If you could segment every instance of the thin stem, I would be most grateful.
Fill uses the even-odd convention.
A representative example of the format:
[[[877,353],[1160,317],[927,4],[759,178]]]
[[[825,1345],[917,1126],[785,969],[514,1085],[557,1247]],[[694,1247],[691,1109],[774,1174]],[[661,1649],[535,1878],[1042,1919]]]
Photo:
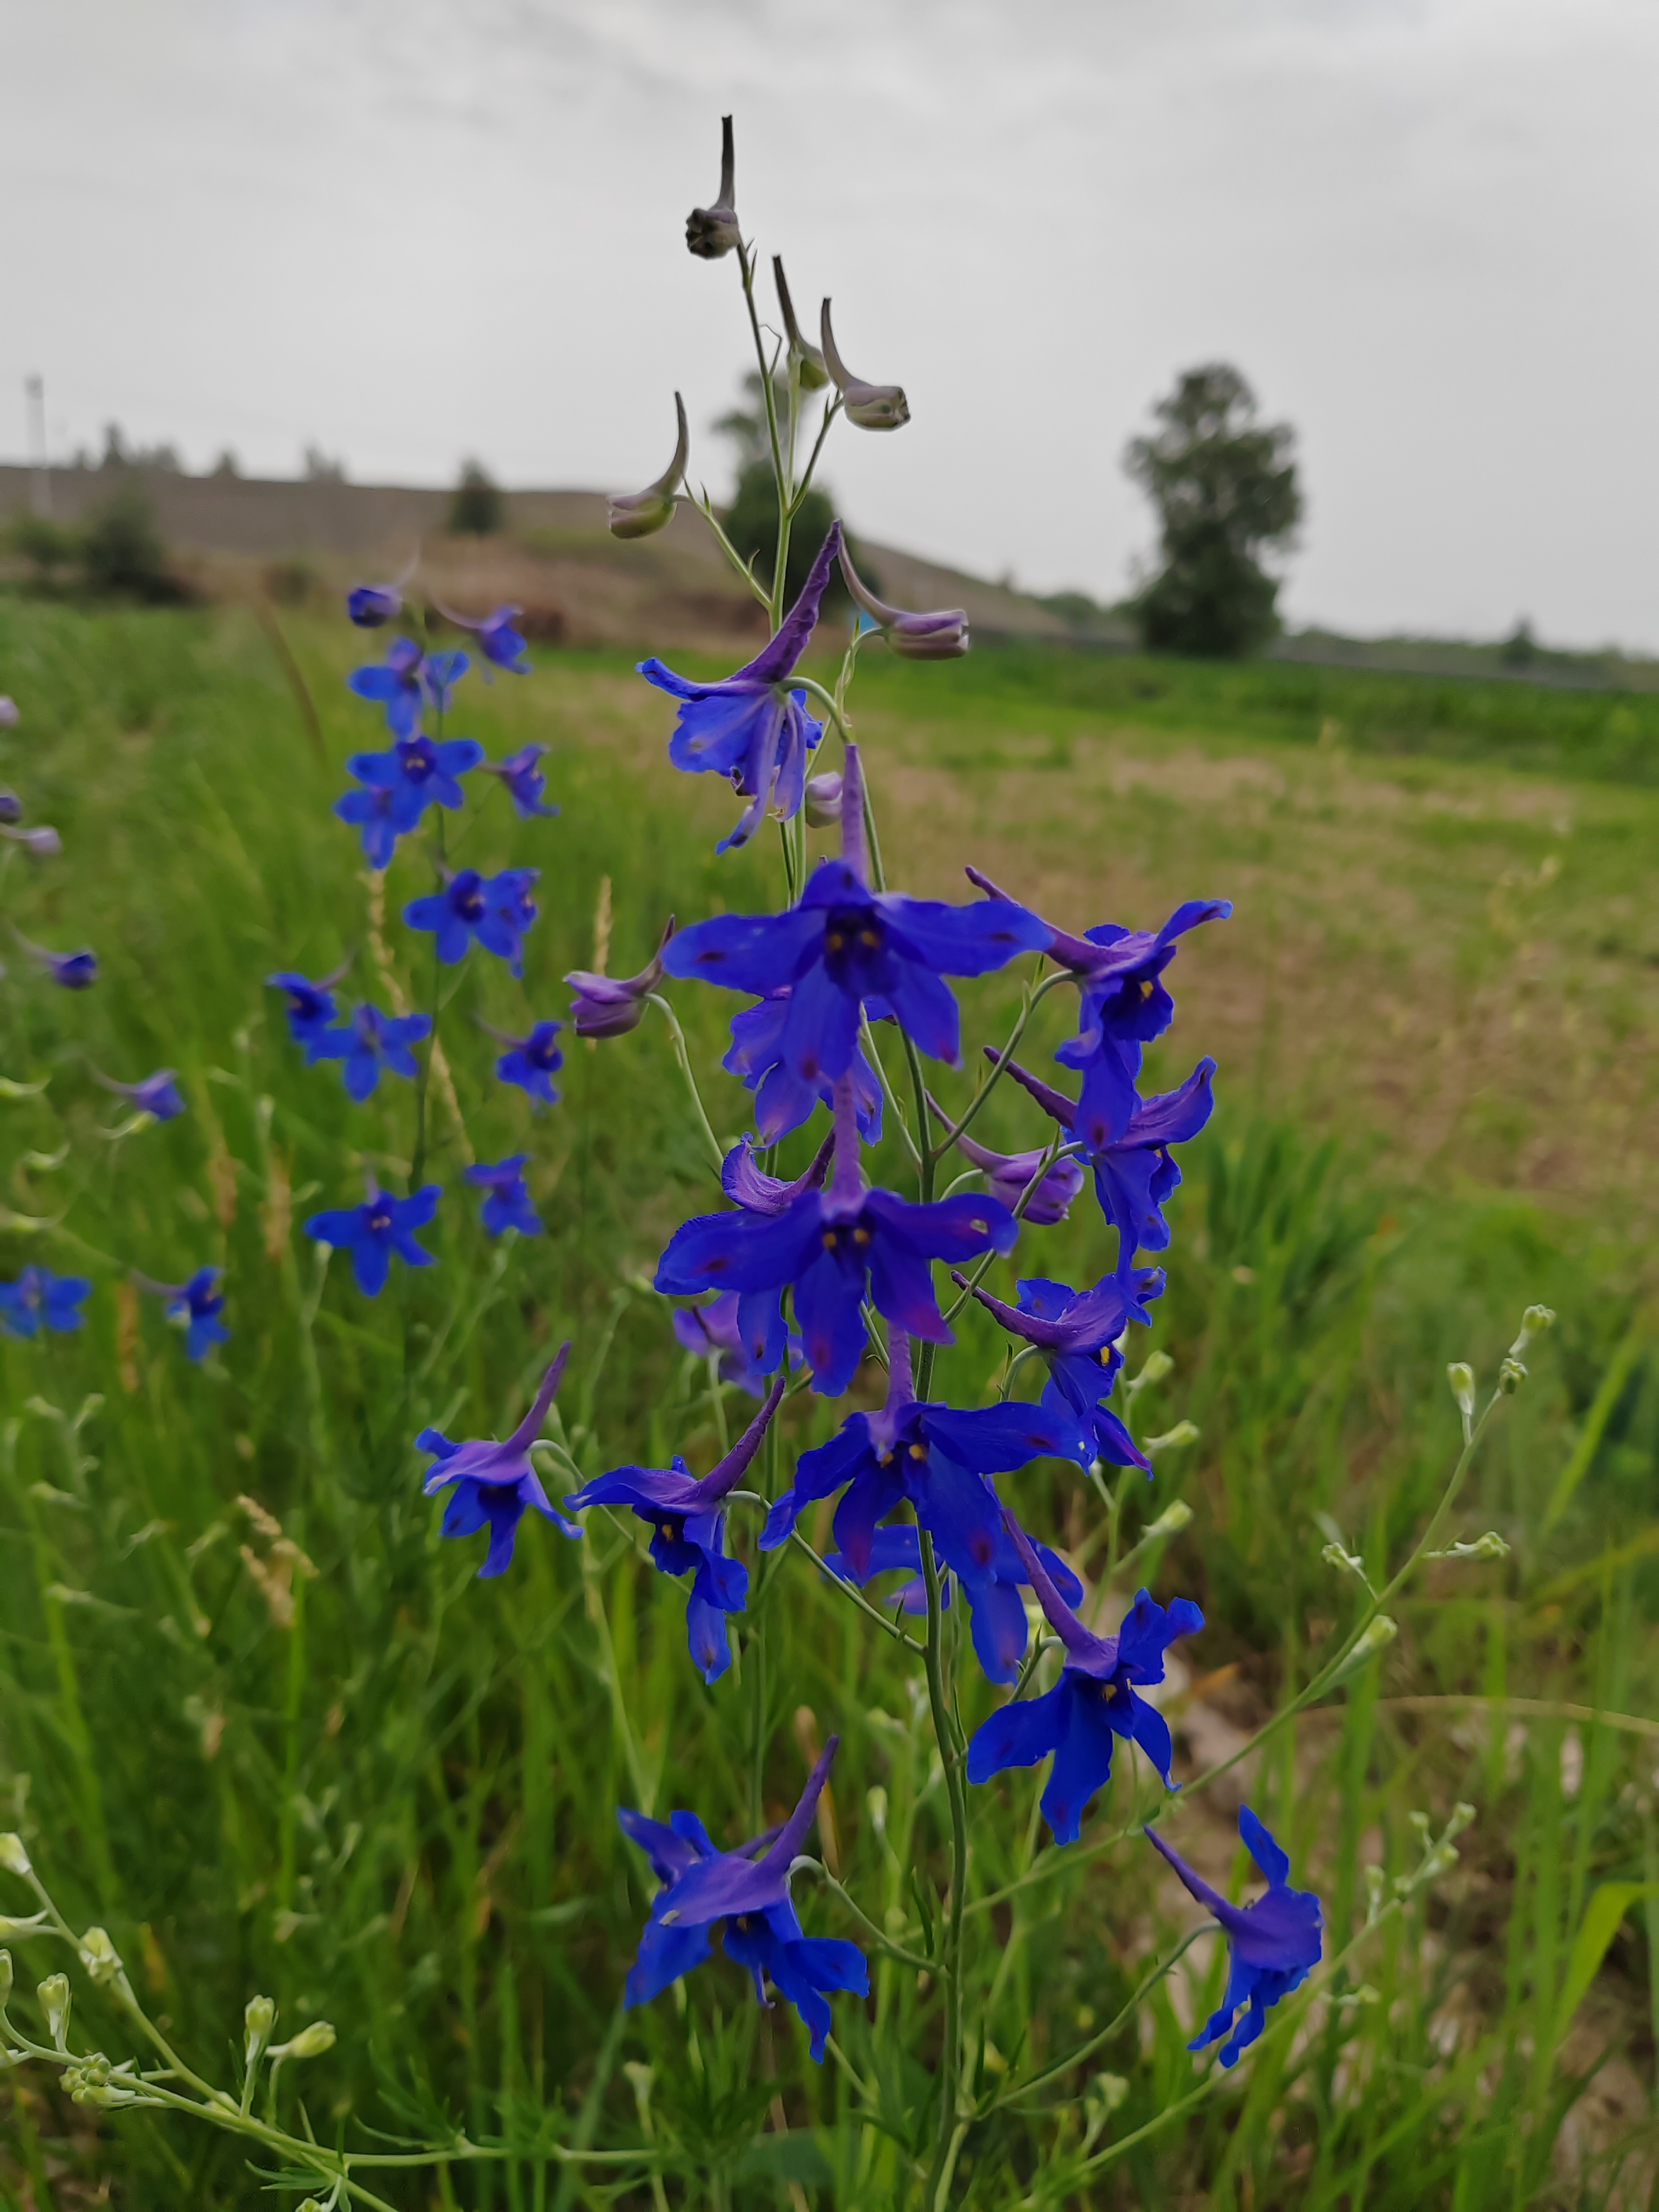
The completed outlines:
[[[669,1002],[657,993],[646,994],[648,1002],[659,1009],[668,1024],[675,1055],[690,1093],[695,1116],[718,1181],[722,1173],[725,1157],[704,1109],[683,1030]]]
[[[779,519],[776,557],[769,611],[773,634],[781,626],[786,570],[793,507],[792,492],[781,443],[774,381],[775,356],[769,360],[754,297],[755,262],[748,246],[738,245],[741,280],[759,368],[777,496]],[[792,408],[791,439],[793,427]]]
[[[792,515],[799,511],[810,489],[813,475],[830,428],[842,404],[839,393],[836,398],[826,407],[824,416],[817,436],[805,471],[795,488],[791,507]]]
[[[1201,1936],[1223,1932],[1218,1923],[1209,1921],[1198,1923],[1176,1946],[1167,1959],[1151,1970],[1112,2021],[1078,2048],[1027,2080],[1009,2087],[990,2105],[989,2111],[994,2112],[1065,2077],[1110,2040],[1133,2014],[1150,1991],[1173,1971],[1179,1961]]]
[[[704,491],[692,498],[692,503],[708,525],[732,568],[749,586],[760,604],[770,611],[770,595],[754,574],[752,556],[747,561],[739,554],[725,531]]]
[[[942,1977],[948,1970],[940,1960],[917,1954],[896,1942],[862,1911],[840,1881],[816,1858],[797,1857],[791,1871],[809,1871],[816,1875],[837,1898],[871,1940],[899,1961],[915,1970]]]
[[[924,1656],[924,1649],[869,1601],[857,1586],[836,1574],[798,1529],[791,1529],[791,1540],[808,1556],[833,1585],[888,1635],[919,1656]]]
[[[921,1558],[927,1601],[927,1673],[932,1718],[947,1789],[951,1830],[951,1874],[950,1905],[942,1952],[945,2002],[945,2043],[940,2064],[940,2107],[936,2156],[928,2186],[928,2202],[934,2212],[946,2212],[950,2177],[956,2156],[963,2027],[961,1959],[968,1863],[967,1812],[962,1769],[943,1667],[943,1611],[940,1578],[929,1530],[918,1526]]]
[[[1010,1037],[998,1054],[990,1072],[960,1119],[950,1127],[933,1148],[936,1158],[941,1157],[951,1148],[977,1115],[1000,1079],[1020,1042],[1033,1011],[1050,991],[1070,979],[1069,970],[1057,969],[1029,990]]]

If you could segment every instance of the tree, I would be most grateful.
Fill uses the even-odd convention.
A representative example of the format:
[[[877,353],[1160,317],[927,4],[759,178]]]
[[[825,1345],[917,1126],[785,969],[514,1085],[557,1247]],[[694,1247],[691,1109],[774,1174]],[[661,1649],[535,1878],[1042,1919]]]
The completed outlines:
[[[452,533],[485,536],[498,533],[503,526],[504,509],[501,492],[480,463],[470,459],[464,463],[450,509],[449,527]]]
[[[1163,567],[1134,602],[1146,647],[1207,657],[1241,657],[1262,643],[1275,629],[1278,581],[1261,566],[1263,551],[1286,549],[1303,512],[1289,425],[1259,425],[1255,396],[1242,374],[1218,362],[1185,372],[1173,393],[1156,405],[1159,430],[1131,441],[1123,462],[1128,474],[1145,489],[1158,513]]]

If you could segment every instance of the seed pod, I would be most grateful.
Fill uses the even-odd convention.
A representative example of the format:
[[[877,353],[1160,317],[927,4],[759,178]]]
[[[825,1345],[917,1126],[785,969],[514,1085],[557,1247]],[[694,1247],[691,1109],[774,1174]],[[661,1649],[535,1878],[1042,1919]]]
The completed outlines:
[[[722,118],[722,160],[720,188],[715,204],[708,208],[694,208],[687,220],[686,240],[689,251],[696,257],[708,259],[721,258],[741,243],[741,234],[735,210],[734,174],[734,148],[732,117]]]
[[[836,345],[830,319],[830,301],[825,298],[821,310],[821,337],[823,359],[840,393],[845,414],[856,426],[872,430],[890,430],[902,426],[911,418],[903,389],[897,386],[878,386],[854,377],[843,362]]]

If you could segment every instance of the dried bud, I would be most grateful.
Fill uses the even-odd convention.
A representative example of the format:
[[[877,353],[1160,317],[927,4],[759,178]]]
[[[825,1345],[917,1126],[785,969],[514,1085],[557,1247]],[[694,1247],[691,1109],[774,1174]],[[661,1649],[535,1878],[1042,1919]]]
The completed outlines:
[[[395,619],[402,610],[401,592],[392,585],[365,585],[354,587],[347,596],[346,607],[349,619],[356,626],[370,629],[380,627]]]
[[[61,2052],[67,2051],[67,2028],[71,2001],[70,1987],[66,1976],[60,1972],[49,1977],[37,1986],[36,1995],[46,2017],[48,2031],[55,2047]]]
[[[841,822],[842,778],[838,771],[827,771],[808,779],[805,787],[805,809],[808,823],[812,828],[825,829],[836,827]]]
[[[735,210],[735,164],[732,120],[730,115],[722,118],[722,157],[720,188],[715,204],[708,208],[694,208],[687,220],[686,240],[688,249],[696,257],[711,260],[720,258],[741,244],[741,234]]]
[[[892,651],[901,657],[915,659],[934,659],[963,656],[969,650],[969,618],[964,610],[957,609],[913,613],[888,605],[871,592],[856,574],[843,542],[838,554],[849,595],[879,630]]]
[[[122,1974],[122,1962],[106,1931],[100,1926],[93,1926],[87,1930],[77,1946],[82,1968],[95,1984],[106,1985],[114,1982]]]
[[[677,391],[674,396],[678,419],[678,441],[671,464],[659,478],[640,493],[612,496],[609,501],[607,520],[611,535],[627,540],[647,537],[665,526],[676,510],[676,493],[681,483],[689,453],[689,428],[682,395]]]
[[[781,257],[774,256],[773,264],[775,287],[790,354],[796,364],[800,389],[810,392],[825,387],[830,380],[822,352],[805,340],[799,327]]]
[[[31,1861],[20,1836],[14,1832],[0,1833],[0,1868],[19,1875],[27,1876],[32,1870]]]
[[[858,427],[873,430],[892,430],[907,423],[910,417],[908,402],[901,386],[875,386],[854,377],[842,361],[835,343],[830,317],[831,302],[826,298],[821,310],[821,337],[823,358],[839,392],[846,417]]]

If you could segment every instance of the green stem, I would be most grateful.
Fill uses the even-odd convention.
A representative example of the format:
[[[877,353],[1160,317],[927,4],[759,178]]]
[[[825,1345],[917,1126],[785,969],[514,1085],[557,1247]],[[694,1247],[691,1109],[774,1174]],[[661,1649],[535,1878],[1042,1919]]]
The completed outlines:
[[[669,1002],[655,992],[646,994],[649,1003],[658,1008],[668,1024],[675,1055],[686,1085],[696,1121],[717,1180],[722,1174],[725,1157],[708,1117],[690,1062],[684,1031]]]
[[[968,1823],[963,1773],[943,1666],[943,1611],[940,1578],[929,1531],[919,1525],[921,1558],[927,1601],[927,1674],[933,1723],[946,1784],[951,1829],[951,1896],[942,1952],[945,2006],[945,2044],[940,2065],[940,2104],[937,2150],[927,2194],[931,2212],[946,2212],[950,2179],[959,2143],[957,2128],[962,2057],[962,1948],[968,1864]]]
[[[791,1540],[808,1556],[833,1585],[888,1635],[921,1656],[926,1648],[919,1644],[869,1601],[857,1586],[836,1574],[798,1529],[791,1529]]]

